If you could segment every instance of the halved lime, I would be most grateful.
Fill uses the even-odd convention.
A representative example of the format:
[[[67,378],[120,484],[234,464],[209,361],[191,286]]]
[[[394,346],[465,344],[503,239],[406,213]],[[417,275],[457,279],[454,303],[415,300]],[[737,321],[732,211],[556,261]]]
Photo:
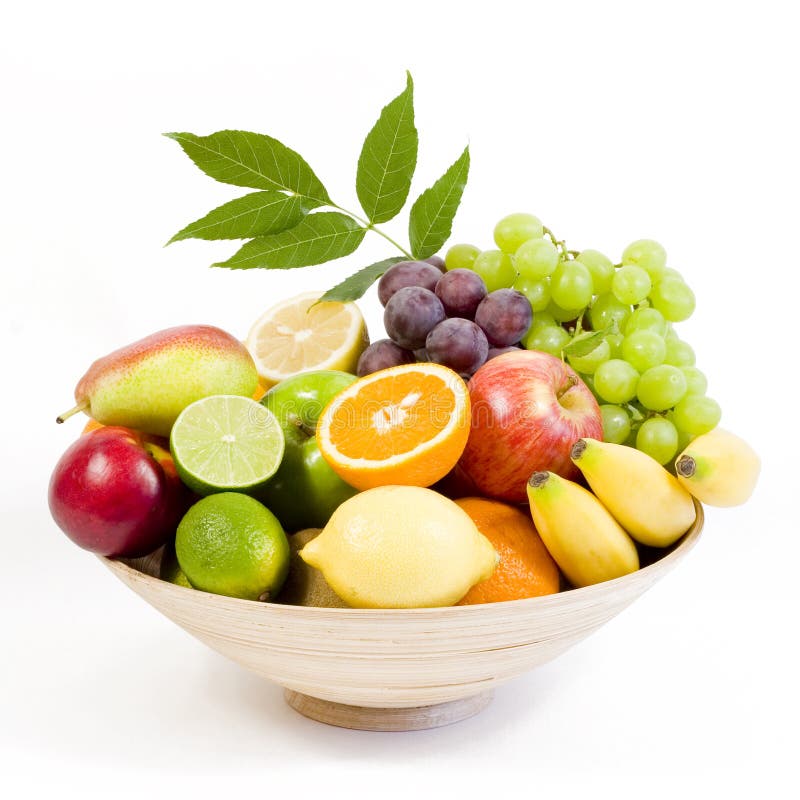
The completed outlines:
[[[174,423],[170,437],[170,447],[177,471],[186,485],[198,494],[205,495],[226,491],[250,492],[262,486],[275,474],[283,457],[285,443],[282,430],[274,414],[268,409],[250,398],[230,395],[215,395],[198,400],[185,408]]]

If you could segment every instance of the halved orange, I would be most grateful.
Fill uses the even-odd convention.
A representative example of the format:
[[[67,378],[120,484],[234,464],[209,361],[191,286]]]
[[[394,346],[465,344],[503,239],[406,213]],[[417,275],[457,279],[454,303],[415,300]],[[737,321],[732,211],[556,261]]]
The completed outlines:
[[[458,461],[468,439],[470,419],[470,403],[468,389],[463,379],[449,368],[433,363],[415,363],[381,370],[360,379],[334,397],[319,419],[316,435],[320,452],[331,467],[344,481],[361,490],[387,485],[429,486],[446,475]]]

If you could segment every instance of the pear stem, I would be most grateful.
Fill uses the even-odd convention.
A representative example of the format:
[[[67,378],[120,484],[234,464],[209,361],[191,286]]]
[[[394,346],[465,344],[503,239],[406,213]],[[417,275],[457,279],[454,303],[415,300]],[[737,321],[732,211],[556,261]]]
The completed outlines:
[[[59,415],[56,419],[56,423],[60,424],[64,422],[69,418],[82,411],[86,411],[89,407],[89,400],[84,400],[68,411]]]

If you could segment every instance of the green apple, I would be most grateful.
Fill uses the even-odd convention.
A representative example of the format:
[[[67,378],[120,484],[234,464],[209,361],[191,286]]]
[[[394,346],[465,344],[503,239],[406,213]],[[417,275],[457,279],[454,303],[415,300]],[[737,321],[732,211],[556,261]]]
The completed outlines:
[[[324,527],[334,510],[358,491],[336,475],[320,454],[315,437],[317,421],[329,401],[337,394],[356,380],[356,376],[342,371],[320,370],[300,373],[283,380],[268,391],[261,402],[276,415],[285,436],[284,457],[277,472],[259,492],[258,497],[278,518],[285,529],[290,532],[311,527]]]

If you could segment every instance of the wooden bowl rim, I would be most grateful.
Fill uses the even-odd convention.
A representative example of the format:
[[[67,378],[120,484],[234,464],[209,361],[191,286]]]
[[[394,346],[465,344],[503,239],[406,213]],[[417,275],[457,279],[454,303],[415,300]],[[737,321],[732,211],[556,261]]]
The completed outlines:
[[[244,609],[248,607],[272,610],[307,617],[311,615],[354,615],[367,616],[379,611],[385,621],[386,617],[399,620],[428,615],[456,617],[487,612],[492,609],[537,605],[542,608],[572,600],[579,601],[583,598],[589,601],[593,595],[603,595],[629,583],[639,580],[648,573],[661,571],[670,567],[694,547],[704,527],[704,511],[699,501],[693,499],[696,510],[696,517],[694,522],[667,554],[647,566],[625,576],[585,587],[573,588],[553,594],[521,599],[460,606],[405,608],[336,608],[317,606],[307,606],[250,600],[226,596],[177,585],[135,569],[120,559],[97,556],[107,567],[120,578],[124,575],[134,581],[150,584],[177,597],[186,592],[209,598],[208,602],[218,601],[221,605],[230,604]]]

